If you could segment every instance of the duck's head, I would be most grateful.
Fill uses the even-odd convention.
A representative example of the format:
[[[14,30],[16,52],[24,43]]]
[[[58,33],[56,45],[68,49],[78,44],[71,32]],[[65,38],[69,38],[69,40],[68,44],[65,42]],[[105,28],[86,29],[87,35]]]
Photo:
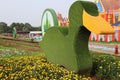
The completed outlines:
[[[74,26],[73,25],[80,27],[78,26],[84,26],[91,32],[98,34],[110,34],[114,33],[114,30],[110,24],[104,19],[99,15],[98,9],[95,3],[93,2],[87,1],[83,1],[77,0],[79,1],[74,2],[70,8],[69,13],[70,22],[70,26]]]

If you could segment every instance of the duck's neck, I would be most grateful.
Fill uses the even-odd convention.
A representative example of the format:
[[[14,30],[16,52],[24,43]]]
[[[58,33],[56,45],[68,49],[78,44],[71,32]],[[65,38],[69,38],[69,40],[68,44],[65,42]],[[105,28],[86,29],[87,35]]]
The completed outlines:
[[[73,39],[74,46],[77,46],[79,49],[80,50],[76,50],[79,54],[81,51],[84,52],[88,51],[88,43],[90,32],[90,31],[86,29],[83,25],[83,7],[81,1],[76,1],[78,2],[73,3],[71,7],[70,6],[69,15],[70,22],[69,37],[72,41]],[[82,47],[80,46],[85,46],[81,48],[81,49],[78,47]]]
[[[73,3],[71,7],[70,6],[69,15],[70,25],[69,32],[69,36],[74,38],[75,36],[78,32],[79,30],[80,32],[81,27],[83,24],[82,20],[83,22],[82,18],[83,19],[82,17],[83,13],[83,8],[81,3],[79,2],[81,1],[76,1],[78,2]]]

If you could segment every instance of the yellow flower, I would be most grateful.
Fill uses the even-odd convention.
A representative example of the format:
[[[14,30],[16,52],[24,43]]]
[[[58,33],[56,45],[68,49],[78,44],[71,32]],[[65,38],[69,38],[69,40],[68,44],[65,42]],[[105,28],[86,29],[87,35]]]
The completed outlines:
[[[2,74],[4,73],[0,73],[0,77],[2,77]]]
[[[120,73],[118,76],[120,77]]]
[[[120,66],[120,63],[117,65]]]
[[[82,80],[91,80],[87,78],[86,78],[82,78]]]
[[[31,78],[31,80],[38,80],[35,78]]]
[[[98,68],[102,69],[104,67],[101,66]]]

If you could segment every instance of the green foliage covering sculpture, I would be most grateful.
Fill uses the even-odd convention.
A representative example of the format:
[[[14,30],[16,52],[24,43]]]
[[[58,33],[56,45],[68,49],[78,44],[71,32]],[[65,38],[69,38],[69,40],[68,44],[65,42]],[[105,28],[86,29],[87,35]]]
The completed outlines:
[[[98,10],[96,4],[92,2],[82,1],[79,0],[79,1],[74,2],[71,6],[69,12],[69,19],[70,23],[69,27],[57,27],[57,25],[54,26],[56,27],[52,27],[47,30],[41,43],[40,44],[45,53],[45,54],[47,57],[48,61],[58,64],[62,65],[68,69],[76,72],[82,72],[80,73],[88,72],[91,70],[92,66],[92,58],[90,54],[89,53],[88,44],[89,36],[91,32],[91,31],[97,33],[101,34],[104,33],[113,33],[113,30],[109,24],[108,25],[107,29],[111,31],[107,31],[104,29],[100,29],[99,27],[103,28],[103,26],[97,24],[97,26],[95,22],[92,22],[96,20],[100,20],[96,18],[98,17]],[[103,20],[99,23],[101,24],[103,21],[105,25],[108,23]],[[86,17],[86,14],[90,16]],[[94,18],[95,16],[95,20],[93,20]],[[93,24],[95,23],[95,25]]]
[[[16,39],[17,37],[17,32],[15,26],[13,29],[13,38]]]

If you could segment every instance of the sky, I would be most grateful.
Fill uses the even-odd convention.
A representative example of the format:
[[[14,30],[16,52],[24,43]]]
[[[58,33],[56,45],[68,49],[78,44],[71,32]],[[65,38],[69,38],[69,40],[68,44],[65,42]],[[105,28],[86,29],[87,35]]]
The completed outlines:
[[[60,13],[64,16],[62,17],[66,17],[68,16],[68,12],[71,4],[77,0],[0,0],[0,22],[4,22],[8,24],[9,25],[13,23],[14,22],[25,23],[29,23],[33,26],[36,26],[37,27],[41,25],[41,18],[43,13],[45,9],[50,8],[54,9],[56,12],[57,13],[59,12]],[[93,0],[87,0],[90,1],[95,1]]]

